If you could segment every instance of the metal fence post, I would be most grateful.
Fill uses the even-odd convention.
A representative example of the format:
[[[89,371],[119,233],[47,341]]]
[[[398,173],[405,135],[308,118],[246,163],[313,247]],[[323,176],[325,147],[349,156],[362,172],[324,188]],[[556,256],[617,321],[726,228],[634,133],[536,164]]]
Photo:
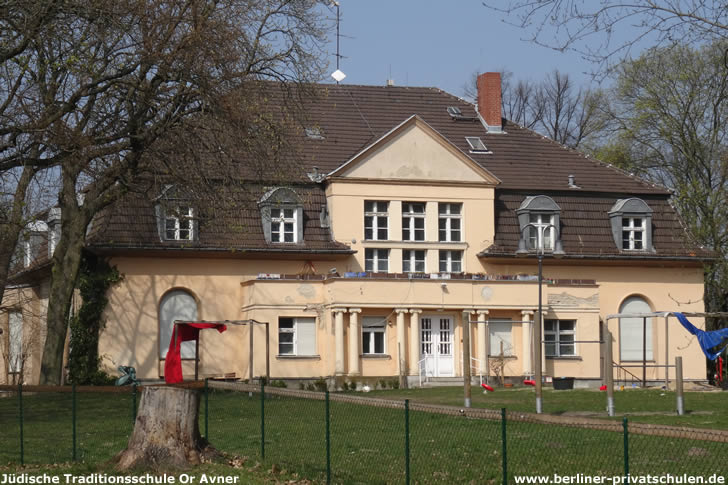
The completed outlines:
[[[72,386],[72,449],[72,460],[75,461],[77,460],[77,424],[76,391],[76,385],[75,382]]]
[[[624,466],[625,480],[628,480],[629,474],[629,444],[628,446],[629,439],[628,424],[628,420],[625,416],[623,419],[623,436],[624,436],[623,440],[624,446],[623,445],[624,451]]]
[[[331,483],[331,465],[330,442],[330,409],[329,392],[330,391],[326,390],[325,395],[325,420],[326,454],[326,483],[329,484]]]
[[[261,436],[261,459],[264,460],[265,458],[265,383],[261,378],[261,420],[260,424]]]
[[[409,399],[405,399],[405,476],[406,484],[409,485],[410,481],[410,442],[409,419]]]
[[[502,446],[502,467],[503,485],[507,485],[507,451],[506,428],[506,408],[501,408],[501,424]]]
[[[209,431],[208,427],[209,403],[208,380],[207,377],[204,382],[204,389],[205,411],[204,419],[205,431],[205,438],[209,443]]]
[[[137,385],[135,382],[132,387],[133,388],[132,393],[132,425],[134,426],[136,418],[137,410]]]
[[[18,383],[18,388],[19,413],[19,420],[20,442],[20,464],[24,466],[24,445],[23,420],[24,422],[23,415],[22,386],[22,383]]]

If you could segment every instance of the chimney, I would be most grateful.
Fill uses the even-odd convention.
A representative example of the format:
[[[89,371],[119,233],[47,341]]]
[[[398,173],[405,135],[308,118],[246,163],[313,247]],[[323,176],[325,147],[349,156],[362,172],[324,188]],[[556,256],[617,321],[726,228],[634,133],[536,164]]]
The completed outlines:
[[[499,72],[488,72],[479,75],[477,79],[477,101],[479,114],[486,126],[488,133],[502,133],[501,104],[501,77]]]

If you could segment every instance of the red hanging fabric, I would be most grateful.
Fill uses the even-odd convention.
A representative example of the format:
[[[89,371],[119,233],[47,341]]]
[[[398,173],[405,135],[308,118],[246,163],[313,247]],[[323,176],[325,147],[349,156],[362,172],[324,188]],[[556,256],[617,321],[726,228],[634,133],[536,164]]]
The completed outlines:
[[[193,323],[189,322],[175,324],[168,351],[165,360],[164,372],[165,382],[170,384],[183,382],[181,358],[181,343],[185,341],[194,340],[198,340],[200,329],[214,328],[221,333],[227,329],[226,325],[221,323]]]
[[[718,382],[722,384],[723,378],[723,359],[722,357],[718,357]]]

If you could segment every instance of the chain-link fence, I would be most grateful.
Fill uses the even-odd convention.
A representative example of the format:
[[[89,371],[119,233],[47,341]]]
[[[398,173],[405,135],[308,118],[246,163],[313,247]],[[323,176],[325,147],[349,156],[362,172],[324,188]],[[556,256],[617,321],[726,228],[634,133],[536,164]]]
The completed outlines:
[[[228,383],[211,382],[204,388],[200,411],[200,430],[216,448],[231,455],[245,456],[316,482],[358,483],[515,483],[518,477],[560,477],[577,475],[610,477],[637,476],[728,476],[728,431],[705,430],[594,419],[571,418],[482,409],[470,409],[363,397],[357,394],[335,394]],[[8,392],[0,400],[0,463],[50,463],[71,461],[102,462],[124,449],[132,430],[139,392],[134,388],[43,388],[35,386]]]

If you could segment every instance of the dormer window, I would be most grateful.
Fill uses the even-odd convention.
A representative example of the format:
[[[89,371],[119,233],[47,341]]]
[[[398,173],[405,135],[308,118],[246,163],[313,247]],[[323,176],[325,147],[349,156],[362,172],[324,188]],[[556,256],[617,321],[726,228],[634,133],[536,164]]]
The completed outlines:
[[[271,242],[280,243],[295,243],[297,235],[297,212],[295,207],[292,206],[288,207],[273,207],[270,209],[271,223]]]
[[[303,242],[303,208],[298,196],[292,189],[281,187],[269,190],[259,201],[264,235],[267,242],[277,244],[294,244]]]
[[[632,198],[628,199],[621,199],[616,202],[609,212],[611,227],[615,244],[621,251],[630,252],[653,252],[651,228],[652,224],[652,209],[642,200],[638,198]]]
[[[173,210],[168,209],[165,213],[164,224],[164,236],[166,240],[177,241],[194,240],[194,211],[192,207],[186,206],[180,206]]]
[[[517,211],[516,211],[519,223],[520,235],[518,249],[519,254],[540,250],[557,254],[563,254],[560,238],[560,208],[551,197],[543,195],[526,197]]]
[[[530,250],[535,250],[543,247],[544,250],[549,251],[554,250],[555,226],[555,214],[551,213],[529,213],[529,219],[530,225],[527,230],[527,248]]]

